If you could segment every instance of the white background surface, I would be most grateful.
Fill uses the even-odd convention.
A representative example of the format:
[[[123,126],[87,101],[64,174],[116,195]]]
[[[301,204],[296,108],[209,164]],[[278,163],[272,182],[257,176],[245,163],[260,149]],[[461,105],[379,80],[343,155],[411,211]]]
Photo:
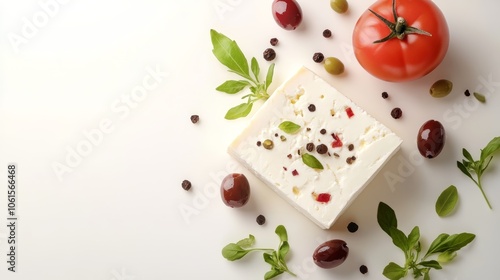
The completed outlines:
[[[467,1],[436,0],[448,21],[451,37],[450,47],[444,62],[431,74],[414,82],[395,84],[379,81],[365,72],[356,61],[351,50],[351,32],[358,17],[373,1],[351,1],[349,14],[339,15],[330,10],[328,1],[300,1],[305,21],[297,31],[289,32],[278,27],[271,15],[271,1],[216,0],[166,1],[32,1],[0,1],[0,175],[6,173],[7,163],[18,163],[18,244],[16,273],[8,272],[6,260],[8,232],[6,226],[0,226],[0,279],[76,279],[80,280],[173,279],[261,279],[269,267],[257,253],[237,262],[227,262],[220,254],[221,247],[253,233],[260,247],[275,247],[279,244],[273,230],[279,223],[287,226],[291,248],[288,265],[302,279],[382,279],[381,270],[390,261],[403,263],[403,256],[376,223],[376,207],[380,200],[395,208],[401,230],[408,232],[415,225],[420,226],[424,249],[440,233],[473,232],[477,240],[459,252],[459,257],[441,271],[431,272],[432,279],[494,279],[497,271],[500,194],[500,162],[495,158],[483,182],[494,209],[488,209],[479,191],[455,166],[464,146],[477,157],[480,149],[493,137],[499,135],[500,41],[495,27],[499,3],[493,0]],[[226,121],[223,117],[227,109],[239,103],[239,98],[214,91],[214,87],[233,77],[212,55],[209,33],[211,27],[236,40],[248,58],[256,56],[264,69],[269,64],[260,56],[272,37],[279,37],[273,90],[301,65],[309,67],[402,137],[404,141],[402,149],[358,198],[331,230],[323,231],[285,203],[227,155],[225,148],[249,120]],[[415,136],[420,125],[429,119],[441,120],[447,132],[447,143],[441,155],[433,160],[425,160],[416,154]],[[242,209],[230,209],[221,202],[218,191],[220,179],[230,172],[244,172],[252,183],[251,201]],[[318,244],[332,238],[343,238],[350,246],[350,255],[341,267],[323,271],[311,264],[311,254]],[[452,217],[440,218],[434,213],[434,203],[440,192],[451,184],[458,186],[461,201]],[[341,77],[331,77],[310,58],[317,51],[340,58],[346,64],[346,74]],[[455,82],[451,96],[439,100],[429,97],[428,88],[439,77]],[[86,134],[96,131],[104,121],[105,131],[80,160],[71,157],[71,151],[86,144]],[[6,224],[7,195],[5,175],[0,192],[0,225]],[[145,79],[154,84],[139,101],[126,102]],[[487,94],[487,103],[482,105],[462,94],[466,88]],[[404,117],[396,121],[390,117],[390,110],[397,105],[403,109]],[[57,163],[66,165],[71,171],[58,176],[52,167]],[[361,227],[357,233],[349,233],[345,225],[354,220]],[[391,185],[385,178],[391,172],[401,177],[401,182]],[[185,192],[180,185],[185,178],[194,183],[191,191]],[[255,224],[258,213],[268,217],[265,226]],[[201,122],[194,126],[189,120],[190,114],[200,114]],[[49,2],[57,3],[49,16],[42,6]],[[333,37],[325,40],[320,33],[326,28],[332,29]],[[363,276],[357,269],[364,263],[370,272]],[[23,38],[18,45],[10,43],[13,35]],[[379,96],[382,90],[391,94],[386,101]],[[35,29],[23,34],[30,23],[36,23]],[[156,80],[148,78],[155,71],[160,72]],[[180,209],[191,210],[182,216]]]

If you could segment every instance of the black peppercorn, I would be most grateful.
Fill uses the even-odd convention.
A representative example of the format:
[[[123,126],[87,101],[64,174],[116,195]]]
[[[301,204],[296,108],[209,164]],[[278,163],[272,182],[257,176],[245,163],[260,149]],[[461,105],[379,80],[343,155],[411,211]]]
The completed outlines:
[[[402,110],[399,108],[398,107],[394,108],[391,112],[391,116],[395,119],[398,119],[402,117]]]
[[[330,38],[332,36],[332,32],[328,29],[325,29],[323,32],[323,36],[326,38]]]
[[[317,53],[314,53],[313,57],[313,61],[317,63],[321,63],[324,59],[324,55],[320,52],[315,52]]]
[[[322,144],[321,144],[316,147],[316,151],[320,154],[324,154],[328,152],[328,147],[326,145]]]
[[[181,186],[182,184],[182,188],[187,191],[190,190],[190,189],[192,185],[190,181],[188,180],[183,180]]]
[[[276,56],[276,52],[271,48],[267,48],[263,53],[263,56],[266,61],[270,61],[274,60]]]
[[[276,38],[271,38],[270,41],[271,46],[276,46],[278,44],[279,40]]]
[[[266,220],[265,216],[261,215],[258,215],[256,219],[256,221],[259,225],[263,225],[264,224]]]

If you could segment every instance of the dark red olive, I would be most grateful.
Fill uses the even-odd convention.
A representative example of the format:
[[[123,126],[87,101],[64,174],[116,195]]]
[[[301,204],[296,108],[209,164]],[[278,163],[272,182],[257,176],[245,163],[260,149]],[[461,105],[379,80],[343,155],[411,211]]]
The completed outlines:
[[[224,203],[228,206],[234,208],[241,207],[245,205],[248,201],[250,196],[250,188],[249,183],[246,177],[242,174],[237,173],[233,173],[226,176],[223,180],[221,184],[221,196]]]
[[[315,250],[313,254],[313,259],[315,264],[322,268],[333,268],[338,266],[344,262],[348,255],[349,249],[345,241],[338,239],[334,239],[325,242],[319,245]]]
[[[417,146],[419,151],[422,156],[430,159],[435,157],[439,155],[443,148],[445,143],[445,131],[443,125],[439,121],[433,120],[429,120],[422,125],[418,133],[417,138]]]
[[[302,12],[301,8],[298,3],[294,0],[274,0],[272,4],[272,10],[273,16],[278,25],[286,30],[293,30],[298,27],[302,20]]]

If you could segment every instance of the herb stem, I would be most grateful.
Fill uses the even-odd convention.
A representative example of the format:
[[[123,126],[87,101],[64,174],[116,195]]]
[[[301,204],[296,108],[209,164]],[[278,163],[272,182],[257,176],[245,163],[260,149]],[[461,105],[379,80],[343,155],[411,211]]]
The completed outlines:
[[[489,208],[492,209],[492,207],[482,187],[481,182],[481,177],[479,176],[478,175],[478,179],[476,183],[480,190]]]

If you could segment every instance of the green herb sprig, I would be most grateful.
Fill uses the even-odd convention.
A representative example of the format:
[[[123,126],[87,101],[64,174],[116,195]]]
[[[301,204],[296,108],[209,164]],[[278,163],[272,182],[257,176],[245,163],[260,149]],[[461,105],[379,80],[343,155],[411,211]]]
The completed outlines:
[[[418,226],[415,226],[408,235],[407,235],[397,228],[397,219],[394,211],[391,207],[381,201],[378,206],[377,219],[380,226],[392,239],[393,244],[399,248],[404,252],[405,258],[404,266],[391,262],[384,268],[383,275],[389,279],[396,280],[403,278],[411,271],[415,280],[423,276],[423,280],[430,280],[430,269],[442,269],[442,265],[452,260],[456,257],[458,249],[459,250],[474,240],[475,235],[470,233],[450,234],[441,233],[430,245],[426,253],[420,258],[422,251],[422,247],[420,241],[420,231]],[[436,254],[438,254],[437,259],[427,259]]]
[[[268,248],[252,248],[255,242],[255,237],[250,234],[248,238],[244,238],[236,243],[230,243],[222,249],[222,253],[223,257],[230,261],[234,261],[242,258],[249,253],[253,251],[263,251],[263,257],[265,262],[271,265],[271,269],[264,276],[265,280],[273,278],[285,272],[286,272],[294,276],[297,276],[288,269],[285,258],[289,251],[290,247],[288,241],[287,231],[283,225],[276,226],[275,233],[279,236],[280,242],[277,250]]]
[[[226,113],[225,118],[231,120],[247,116],[251,112],[254,102],[260,100],[267,100],[270,96],[267,91],[272,82],[274,71],[274,63],[270,64],[264,81],[259,80],[260,72],[260,67],[257,60],[253,56],[249,63],[237,43],[221,33],[211,29],[210,32],[213,48],[212,52],[219,61],[228,68],[229,72],[236,74],[245,80],[230,80],[226,81],[217,87],[216,90],[229,94],[234,94],[239,92],[249,86],[251,93],[242,97],[242,99],[247,99],[247,101],[232,108]]]
[[[457,167],[466,175],[473,181],[480,190],[489,208],[492,209],[492,207],[483,189],[482,182],[481,183],[482,176],[491,162],[494,153],[500,150],[500,137],[494,137],[481,151],[479,160],[474,160],[469,152],[463,147],[462,153],[465,158],[461,162],[457,160]],[[472,174],[475,174],[475,179]]]

